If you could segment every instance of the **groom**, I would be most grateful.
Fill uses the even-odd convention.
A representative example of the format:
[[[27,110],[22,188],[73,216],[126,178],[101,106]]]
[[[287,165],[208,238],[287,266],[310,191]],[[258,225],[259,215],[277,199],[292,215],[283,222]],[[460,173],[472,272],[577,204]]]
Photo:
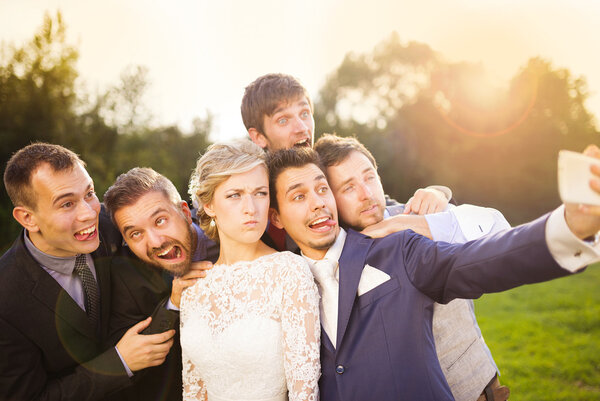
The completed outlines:
[[[335,201],[315,152],[310,149],[276,151],[269,156],[272,222],[279,227],[283,227],[300,248],[308,261],[321,289],[322,299],[321,311],[322,333],[320,390],[323,400],[454,400],[437,360],[431,328],[433,301],[446,303],[455,298],[476,298],[486,292],[499,292],[524,284],[544,281],[568,275],[595,261],[600,260],[600,245],[586,243],[580,239],[593,236],[600,228],[600,218],[586,215],[570,205],[526,225],[463,245],[435,243],[410,231],[404,231],[378,239],[372,239],[351,230],[347,232],[339,228]]]

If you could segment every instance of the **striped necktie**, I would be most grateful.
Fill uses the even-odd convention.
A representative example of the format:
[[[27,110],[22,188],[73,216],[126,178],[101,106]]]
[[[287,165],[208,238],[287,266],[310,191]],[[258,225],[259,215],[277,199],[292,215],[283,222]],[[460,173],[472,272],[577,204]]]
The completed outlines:
[[[86,313],[91,323],[96,327],[100,316],[99,309],[100,304],[99,293],[96,281],[87,263],[85,254],[81,254],[76,257],[74,272],[81,280],[84,292]]]

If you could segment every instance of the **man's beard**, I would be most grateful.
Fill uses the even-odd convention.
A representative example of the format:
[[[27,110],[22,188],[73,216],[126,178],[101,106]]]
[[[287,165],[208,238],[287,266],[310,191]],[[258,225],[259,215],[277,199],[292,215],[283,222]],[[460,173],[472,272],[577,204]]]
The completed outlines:
[[[165,241],[159,248],[153,248],[147,252],[147,256],[151,264],[163,270],[165,270],[177,277],[185,275],[191,268],[193,254],[197,246],[197,236],[192,226],[188,224],[187,233],[183,243],[176,240]],[[179,247],[185,255],[185,259],[178,263],[168,263],[166,260],[161,263],[161,258],[156,255],[171,247]]]

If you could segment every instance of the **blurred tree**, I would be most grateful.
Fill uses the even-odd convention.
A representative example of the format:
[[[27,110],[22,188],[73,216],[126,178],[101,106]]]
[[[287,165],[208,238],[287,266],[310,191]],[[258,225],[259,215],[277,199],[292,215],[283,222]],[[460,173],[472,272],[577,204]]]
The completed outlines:
[[[568,70],[555,68],[547,61],[535,57],[513,77],[507,88],[492,88],[485,78],[485,72],[480,65],[446,62],[426,45],[412,42],[404,46],[394,34],[369,53],[361,55],[348,54],[342,63],[328,78],[320,93],[315,106],[315,120],[319,132],[336,132],[341,135],[356,135],[376,156],[386,192],[400,200],[407,200],[416,188],[436,183],[450,186],[459,202],[492,206],[501,210],[513,224],[530,219],[559,204],[556,182],[556,158],[559,149],[582,150],[586,144],[597,142],[600,138],[592,116],[584,104],[588,94],[585,79],[573,77]]]
[[[66,43],[65,26],[61,15],[58,11],[54,17],[46,14],[42,25],[31,41],[20,48],[3,46],[0,62],[0,136],[2,140],[0,157],[3,167],[14,151],[28,144],[34,140],[52,142],[72,146],[72,134],[76,125],[76,119],[73,113],[77,98],[75,93],[74,84],[78,74],[74,66],[79,55],[75,48]],[[5,191],[0,194],[0,204],[2,223],[0,227],[0,244],[7,245],[6,241],[14,237],[18,229],[12,218],[12,206]]]
[[[118,158],[115,162],[118,172],[124,172],[136,166],[151,167],[167,177],[173,182],[184,199],[188,199],[188,188],[189,178],[198,157],[210,144],[208,137],[210,133],[212,118],[209,114],[205,119],[197,118],[194,122],[192,132],[184,133],[176,126],[149,128],[119,137],[119,149]]]
[[[150,125],[152,118],[150,110],[145,106],[144,101],[145,96],[150,84],[148,80],[148,68],[140,66],[128,66],[121,74],[119,84],[110,88],[103,94],[99,97],[98,102],[101,106],[100,113],[106,122],[113,127],[117,127],[120,133],[129,133],[134,132],[141,127]]]
[[[32,142],[41,141],[63,145],[78,153],[86,163],[100,199],[117,175],[135,166],[150,166],[170,178],[186,199],[188,179],[199,153],[207,147],[212,119],[211,114],[195,120],[191,132],[182,132],[177,126],[155,127],[151,125],[152,115],[144,103],[144,96],[150,84],[147,78],[147,68],[132,66],[123,71],[119,84],[109,88],[90,101],[90,96],[76,87],[78,51],[66,41],[66,28],[61,15],[58,11],[55,16],[45,15],[43,24],[32,40],[21,47],[4,46],[0,54],[0,135],[2,142],[0,157],[3,167],[14,152]],[[0,194],[0,251],[7,249],[21,229],[12,217],[12,205],[4,189]]]

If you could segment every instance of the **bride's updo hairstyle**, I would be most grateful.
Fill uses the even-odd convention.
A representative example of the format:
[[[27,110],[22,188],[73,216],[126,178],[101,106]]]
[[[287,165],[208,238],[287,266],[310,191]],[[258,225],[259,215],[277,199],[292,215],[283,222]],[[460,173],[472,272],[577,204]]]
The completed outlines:
[[[189,187],[189,193],[194,204],[197,209],[197,216],[200,226],[208,237],[213,240],[218,241],[218,231],[212,217],[207,214],[202,206],[211,202],[217,187],[231,176],[235,174],[248,172],[258,165],[262,165],[267,169],[265,153],[261,147],[246,139],[215,143],[208,147],[206,152],[198,159],[196,166],[190,178]]]

